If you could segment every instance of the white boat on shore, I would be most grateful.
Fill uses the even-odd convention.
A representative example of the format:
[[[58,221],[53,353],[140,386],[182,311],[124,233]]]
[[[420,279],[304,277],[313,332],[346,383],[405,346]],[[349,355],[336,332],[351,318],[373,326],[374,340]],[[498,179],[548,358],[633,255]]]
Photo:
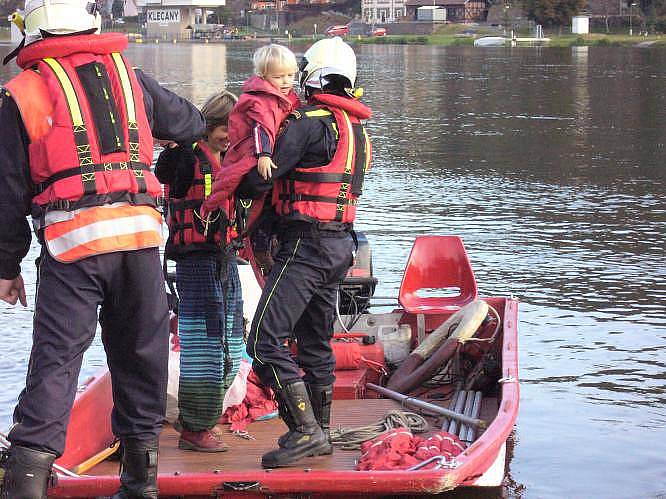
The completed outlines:
[[[485,36],[474,40],[474,47],[495,47],[504,46],[512,39],[499,36]]]

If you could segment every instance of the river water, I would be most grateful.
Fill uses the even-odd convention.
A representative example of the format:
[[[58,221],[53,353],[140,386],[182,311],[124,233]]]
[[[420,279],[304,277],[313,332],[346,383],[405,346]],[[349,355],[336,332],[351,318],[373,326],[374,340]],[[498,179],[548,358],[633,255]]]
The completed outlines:
[[[520,298],[521,409],[512,438],[505,487],[483,493],[456,493],[456,497],[575,498],[665,498],[666,490],[666,169],[663,164],[666,118],[666,50],[624,48],[492,49],[378,45],[358,47],[359,79],[366,92],[364,99],[375,111],[369,126],[376,154],[360,209],[358,228],[366,232],[374,250],[374,271],[381,281],[376,294],[395,297],[413,238],[418,234],[457,234],[463,237],[483,295],[515,295]],[[250,72],[251,45],[131,45],[128,57],[168,87],[199,105],[225,82],[235,92]],[[34,244],[23,266],[30,304],[27,310],[0,304],[4,353],[0,358],[0,428],[9,426],[13,405],[22,385],[29,353],[35,272],[31,261],[38,251]],[[104,362],[98,342],[87,355],[82,377],[91,373]],[[3,82],[16,70],[0,69]]]

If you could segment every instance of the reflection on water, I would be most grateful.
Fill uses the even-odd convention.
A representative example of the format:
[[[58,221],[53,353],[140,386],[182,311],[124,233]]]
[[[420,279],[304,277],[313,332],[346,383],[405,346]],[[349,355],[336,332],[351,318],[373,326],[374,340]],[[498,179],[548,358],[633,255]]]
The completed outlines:
[[[358,224],[373,245],[375,271],[380,279],[379,296],[396,295],[413,236],[420,233],[459,234],[464,238],[482,294],[514,294],[521,298],[521,414],[511,445],[512,455],[505,491],[455,494],[461,497],[589,498],[659,497],[666,495],[666,460],[661,443],[666,439],[666,250],[666,170],[663,165],[666,130],[666,51],[577,47],[572,49],[487,49],[398,46],[362,46],[358,48],[359,78],[375,115],[369,125],[375,148],[373,175],[369,175]],[[225,81],[236,92],[250,72],[251,45],[132,45],[128,52],[131,60],[173,90],[200,104]],[[1,305],[5,354],[0,361],[0,427],[9,423],[11,408],[21,385],[29,348],[31,313]],[[104,361],[98,345],[87,357],[86,373]],[[30,293],[34,295],[34,273],[28,260],[23,265]]]

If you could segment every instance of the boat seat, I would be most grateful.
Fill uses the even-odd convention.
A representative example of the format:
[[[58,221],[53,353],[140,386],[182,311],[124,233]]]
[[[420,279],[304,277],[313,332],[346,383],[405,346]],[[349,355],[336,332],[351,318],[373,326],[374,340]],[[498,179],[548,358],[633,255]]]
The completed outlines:
[[[405,311],[415,314],[450,314],[467,304],[477,299],[478,294],[476,281],[461,238],[457,236],[420,236],[415,239],[405,270],[399,293],[399,301]]]

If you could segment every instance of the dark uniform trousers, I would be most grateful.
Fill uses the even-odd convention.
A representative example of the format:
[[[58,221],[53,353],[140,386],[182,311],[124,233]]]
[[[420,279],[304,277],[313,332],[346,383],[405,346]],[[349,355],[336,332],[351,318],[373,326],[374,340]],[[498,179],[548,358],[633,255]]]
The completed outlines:
[[[12,443],[61,455],[64,449],[66,430],[77,389],[78,378],[84,352],[90,345],[94,337],[99,314],[103,342],[112,379],[114,407],[112,415],[112,427],[116,437],[146,440],[158,437],[165,414],[169,339],[168,310],[158,248],[95,255],[70,264],[58,263],[43,249],[41,257],[34,318],[33,344],[27,375],[26,387],[20,396],[14,415],[15,425],[8,436]]]
[[[350,232],[342,231],[318,230],[313,225],[311,229],[297,230],[287,229],[280,237],[280,246],[257,307],[247,344],[247,352],[254,359],[253,367],[263,383],[279,389],[293,381],[300,380],[299,365],[305,371],[304,382],[325,385],[334,383],[335,358],[330,344],[335,316],[335,306],[339,283],[345,276],[352,262],[355,244]],[[286,343],[293,333],[297,341],[299,366],[294,360]]]

